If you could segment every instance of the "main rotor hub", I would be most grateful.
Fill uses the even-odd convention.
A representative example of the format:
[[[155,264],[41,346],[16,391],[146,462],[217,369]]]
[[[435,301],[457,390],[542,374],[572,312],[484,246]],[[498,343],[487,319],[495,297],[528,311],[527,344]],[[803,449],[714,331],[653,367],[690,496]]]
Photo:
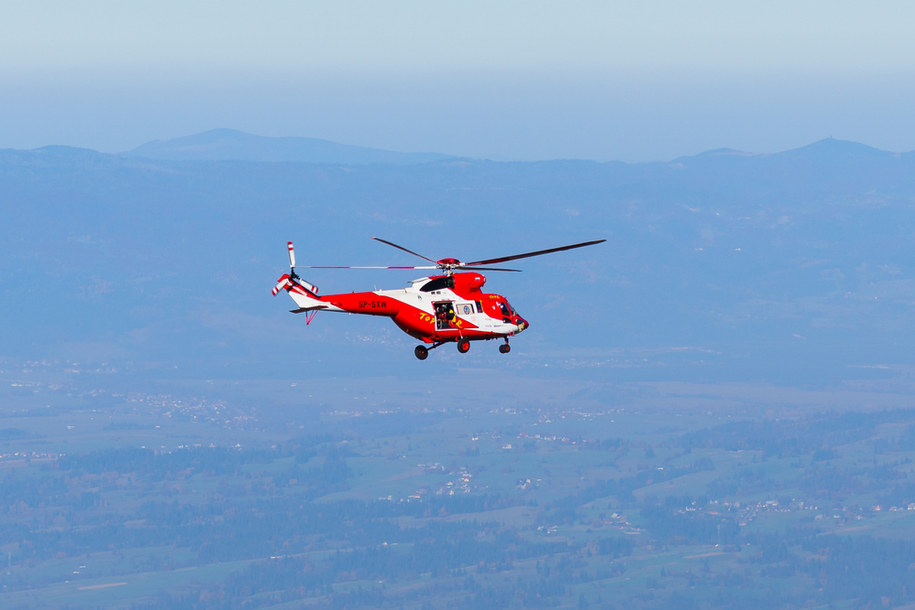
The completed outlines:
[[[457,259],[453,258],[444,258],[437,261],[436,260],[436,264],[444,271],[446,275],[450,275],[456,267],[460,267],[462,262]]]

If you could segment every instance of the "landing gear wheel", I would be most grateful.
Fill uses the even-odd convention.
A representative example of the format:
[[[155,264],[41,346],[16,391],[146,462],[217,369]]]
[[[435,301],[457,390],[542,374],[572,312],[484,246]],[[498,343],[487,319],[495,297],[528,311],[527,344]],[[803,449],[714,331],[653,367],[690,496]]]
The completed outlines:
[[[428,349],[424,346],[420,345],[415,347],[414,353],[417,359],[421,360],[425,360],[428,356]]]
[[[507,343],[500,345],[499,348],[500,353],[504,354],[509,353],[511,349],[509,344]]]
[[[469,349],[470,345],[469,341],[465,339],[462,339],[457,342],[457,348],[460,353],[466,353]]]

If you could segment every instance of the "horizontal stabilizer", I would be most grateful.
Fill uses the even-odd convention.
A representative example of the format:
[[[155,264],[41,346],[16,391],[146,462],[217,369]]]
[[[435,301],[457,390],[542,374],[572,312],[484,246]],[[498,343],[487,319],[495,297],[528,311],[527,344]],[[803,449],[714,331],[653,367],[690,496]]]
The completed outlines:
[[[307,307],[303,307],[292,310],[289,312],[296,314],[303,313],[311,311],[316,311],[324,309],[327,309],[327,307],[322,305],[322,306]]]

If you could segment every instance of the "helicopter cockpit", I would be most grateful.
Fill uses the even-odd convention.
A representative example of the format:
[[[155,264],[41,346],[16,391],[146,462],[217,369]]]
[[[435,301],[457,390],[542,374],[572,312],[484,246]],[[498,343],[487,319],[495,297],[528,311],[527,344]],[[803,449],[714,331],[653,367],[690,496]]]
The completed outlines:
[[[519,326],[520,331],[526,328],[530,325],[524,320],[504,297],[497,297],[497,308],[496,313],[501,315],[502,322]]]

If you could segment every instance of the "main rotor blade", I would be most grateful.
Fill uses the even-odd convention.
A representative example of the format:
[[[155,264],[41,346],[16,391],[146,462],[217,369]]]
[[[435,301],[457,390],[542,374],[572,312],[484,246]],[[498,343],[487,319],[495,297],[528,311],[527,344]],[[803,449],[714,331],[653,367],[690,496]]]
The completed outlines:
[[[302,265],[296,267],[299,269],[305,268],[316,269],[359,269],[382,270],[430,270],[439,269],[439,266],[324,266]]]
[[[601,239],[549,249],[502,257],[466,263],[467,266],[495,264],[524,258],[542,255],[562,251],[588,246],[598,244],[606,241],[605,239]]]
[[[492,271],[515,272],[522,272],[518,269],[500,268],[489,267],[473,266],[467,266],[461,265],[455,269],[462,270],[485,271]]]
[[[410,250],[406,248],[383,239],[375,237],[371,238],[375,240],[396,248],[416,256],[432,263],[436,263],[436,261],[417,253]]]

